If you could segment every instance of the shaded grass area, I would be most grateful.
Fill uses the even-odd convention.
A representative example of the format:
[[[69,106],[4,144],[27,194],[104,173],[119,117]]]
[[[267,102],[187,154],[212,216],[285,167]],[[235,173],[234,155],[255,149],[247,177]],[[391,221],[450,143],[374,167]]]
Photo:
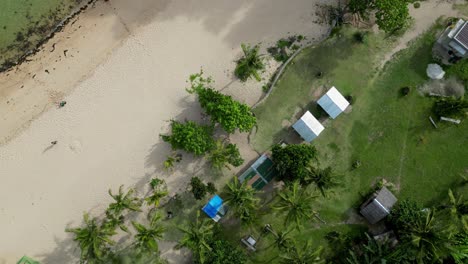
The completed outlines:
[[[82,2],[82,0],[2,0],[0,3],[0,66],[6,66],[10,63],[16,61],[16,59],[35,47],[56,25],[70,13],[72,9]]]
[[[375,71],[373,67],[377,56],[387,49],[386,41],[381,36],[369,35],[367,45],[360,44],[353,39],[354,30],[346,29],[336,34],[318,46],[306,49],[299,54],[287,68],[268,99],[254,110],[258,121],[258,128],[256,136],[252,138],[252,142],[257,150],[261,152],[267,150],[272,144],[276,143],[286,135],[288,126],[282,129],[284,121],[292,122],[296,120],[293,115],[302,113],[306,110],[311,110],[316,114],[315,105],[311,102],[315,101],[314,93],[323,86],[327,87],[333,84],[338,87],[345,94],[364,86]],[[319,72],[323,73],[321,77],[316,76]]]

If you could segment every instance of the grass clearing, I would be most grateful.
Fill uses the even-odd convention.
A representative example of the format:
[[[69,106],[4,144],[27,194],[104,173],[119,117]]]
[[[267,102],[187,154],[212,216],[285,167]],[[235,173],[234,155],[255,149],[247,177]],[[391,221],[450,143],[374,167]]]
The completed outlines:
[[[459,125],[439,123],[439,129],[434,129],[428,119],[433,99],[421,96],[416,88],[427,81],[426,72],[427,64],[433,62],[431,52],[437,30],[442,27],[436,26],[412,43],[409,48],[398,53],[381,71],[377,72],[374,66],[389,47],[385,45],[382,36],[370,35],[367,45],[354,43],[351,30],[347,29],[316,47],[307,49],[295,58],[294,63],[288,67],[277,86],[268,99],[254,111],[258,119],[258,129],[252,140],[255,147],[260,152],[268,149],[274,144],[291,133],[290,125],[283,128],[284,123],[291,123],[296,119],[292,116],[300,114],[307,110],[317,113],[314,101],[334,84],[344,95],[352,94],[354,100],[352,111],[326,123],[324,132],[311,143],[318,148],[322,168],[329,165],[341,176],[343,187],[337,189],[334,195],[327,199],[319,198],[316,203],[321,216],[328,225],[312,225],[299,233],[293,233],[299,241],[311,238],[314,245],[326,245],[322,235],[332,230],[337,231],[356,232],[363,225],[348,225],[343,223],[350,219],[352,209],[357,207],[374,183],[383,178],[395,184],[398,199],[410,198],[428,206],[446,197],[448,188],[456,188],[456,183],[468,168],[468,125],[466,120]],[[281,220],[270,213],[262,218],[267,221],[278,221],[273,226],[283,227]],[[404,97],[399,96],[399,89],[405,86],[411,87],[410,94]],[[258,253],[257,258],[265,262],[272,253]],[[352,171],[352,162],[360,159],[362,166]],[[319,69],[325,73],[322,79],[315,78],[315,74]],[[468,195],[466,188],[458,190]],[[322,92],[313,94],[323,86]]]

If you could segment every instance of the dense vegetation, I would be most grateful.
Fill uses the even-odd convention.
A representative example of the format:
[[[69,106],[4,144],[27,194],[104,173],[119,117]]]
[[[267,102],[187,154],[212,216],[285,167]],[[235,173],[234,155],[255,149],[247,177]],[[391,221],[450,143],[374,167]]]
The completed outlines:
[[[211,86],[212,81],[210,77],[206,78],[202,77],[202,72],[199,73],[191,75],[189,80],[191,87],[187,90],[191,93],[195,93],[198,97],[198,100],[202,108],[210,118],[213,124],[219,124],[227,133],[234,133],[237,128],[241,132],[249,132],[257,122],[248,105],[233,100],[231,96],[221,94],[219,91],[214,90]]]
[[[364,18],[368,18],[371,11],[375,11],[376,22],[380,29],[388,33],[393,33],[404,28],[407,25],[409,17],[408,2],[407,0],[350,0],[349,4],[349,8],[351,12],[356,13],[360,15]]]

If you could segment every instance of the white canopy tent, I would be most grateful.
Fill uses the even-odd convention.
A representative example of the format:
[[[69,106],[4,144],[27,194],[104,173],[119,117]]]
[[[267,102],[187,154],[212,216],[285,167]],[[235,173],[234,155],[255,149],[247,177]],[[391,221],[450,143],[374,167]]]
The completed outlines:
[[[293,127],[297,132],[306,142],[310,142],[318,136],[324,129],[324,128],[320,122],[308,111],[293,125]]]
[[[329,89],[327,93],[320,98],[317,103],[325,110],[330,117],[334,119],[349,106],[349,103],[339,91],[334,87],[333,87]]]

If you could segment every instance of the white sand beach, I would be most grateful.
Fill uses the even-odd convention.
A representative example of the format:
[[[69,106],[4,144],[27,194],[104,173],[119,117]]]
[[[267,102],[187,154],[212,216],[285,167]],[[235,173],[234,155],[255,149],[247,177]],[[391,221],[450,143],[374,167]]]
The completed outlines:
[[[0,226],[0,263],[13,263],[26,254],[46,263],[74,263],[78,252],[69,235],[64,232],[65,227],[80,225],[84,210],[99,216],[110,201],[107,192],[108,188],[117,189],[120,185],[141,187],[153,176],[165,178],[172,193],[185,188],[192,171],[175,171],[171,174],[161,171],[161,164],[171,149],[159,139],[159,133],[166,133],[169,119],[196,119],[200,117],[198,105],[185,89],[188,76],[201,68],[215,79],[217,88],[248,104],[254,104],[261,95],[262,83],[250,82],[242,84],[233,77],[235,61],[240,55],[240,43],[260,43],[266,48],[280,38],[296,34],[303,34],[311,41],[321,38],[329,25],[317,22],[316,3],[328,3],[336,1],[319,0],[193,1],[173,0],[112,0],[97,3],[95,7],[85,12],[46,45],[43,51],[33,57],[32,61],[0,76]],[[257,154],[246,147],[241,151],[247,161]],[[64,108],[58,110],[55,104],[62,100],[68,101]],[[58,141],[57,145],[50,147],[50,141]],[[236,135],[241,141],[246,137]]]

